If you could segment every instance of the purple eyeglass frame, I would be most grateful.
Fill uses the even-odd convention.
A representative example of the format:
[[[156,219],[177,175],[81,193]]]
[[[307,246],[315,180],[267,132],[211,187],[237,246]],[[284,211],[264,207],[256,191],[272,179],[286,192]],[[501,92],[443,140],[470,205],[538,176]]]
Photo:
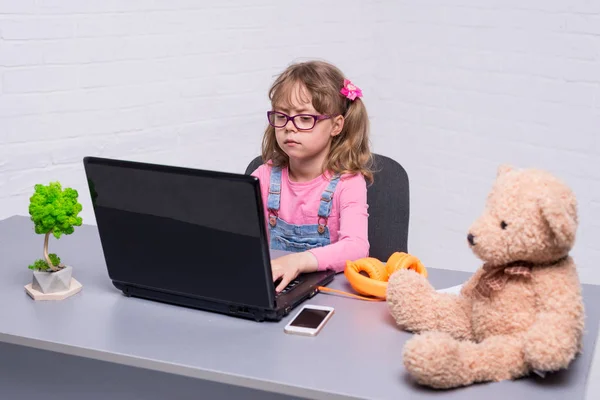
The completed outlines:
[[[303,114],[299,114],[292,116],[290,116],[282,112],[276,111],[267,111],[267,117],[269,124],[275,128],[281,128],[285,127],[290,119],[294,126],[300,131],[305,131],[313,129],[318,121],[332,118],[335,115],[325,115]],[[313,117],[313,125],[309,128],[299,128],[295,122],[295,118],[301,116],[306,116]],[[278,114],[282,115],[286,117],[285,123],[281,126],[276,126],[272,124],[270,118],[272,114]]]

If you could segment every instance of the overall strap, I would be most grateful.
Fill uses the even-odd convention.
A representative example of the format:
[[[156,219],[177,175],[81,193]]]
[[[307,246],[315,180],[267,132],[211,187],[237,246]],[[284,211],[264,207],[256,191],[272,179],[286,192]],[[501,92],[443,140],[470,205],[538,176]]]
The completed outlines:
[[[275,226],[276,220],[276,216],[280,206],[281,184],[281,176],[282,172],[280,167],[273,167],[271,171],[269,189],[268,195],[267,208],[269,211],[269,218],[271,226]]]
[[[332,199],[337,185],[339,182],[340,176],[341,175],[337,174],[333,176],[324,192],[322,193],[318,212],[319,218],[319,223],[318,232],[323,233],[325,229],[327,218],[329,217],[332,207]],[[325,222],[323,225],[320,221],[324,218]]]
[[[327,218],[330,214],[332,206],[332,200],[333,194],[339,181],[340,177],[339,175],[335,175],[331,180],[321,196],[320,204],[318,214],[320,217]]]

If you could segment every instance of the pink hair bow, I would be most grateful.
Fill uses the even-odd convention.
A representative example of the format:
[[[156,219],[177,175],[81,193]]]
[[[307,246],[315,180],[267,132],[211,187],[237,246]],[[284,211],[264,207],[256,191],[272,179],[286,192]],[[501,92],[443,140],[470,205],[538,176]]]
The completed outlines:
[[[344,85],[340,92],[342,94],[351,100],[355,100],[358,97],[362,97],[362,90],[355,85],[349,80],[348,79],[344,79]]]

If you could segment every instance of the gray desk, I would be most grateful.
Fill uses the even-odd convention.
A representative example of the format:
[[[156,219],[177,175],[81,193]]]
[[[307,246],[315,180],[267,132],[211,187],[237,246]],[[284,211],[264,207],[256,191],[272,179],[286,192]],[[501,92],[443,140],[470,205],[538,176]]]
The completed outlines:
[[[0,222],[0,252],[1,258],[0,305],[0,361],[0,398],[21,398],[46,393],[45,398],[76,398],[85,392],[87,398],[102,398],[110,392],[110,398],[187,398],[251,398],[272,399],[293,396],[318,399],[351,398],[395,399],[404,398],[416,399],[443,396],[450,399],[505,399],[558,398],[583,399],[594,348],[600,314],[593,309],[600,301],[600,287],[585,286],[585,299],[588,315],[583,355],[576,360],[571,369],[543,379],[534,377],[517,381],[475,385],[451,391],[434,391],[414,385],[406,375],[401,358],[402,346],[411,335],[397,329],[384,303],[371,303],[325,294],[316,295],[310,302],[334,306],[337,312],[319,336],[312,338],[283,334],[283,327],[290,317],[279,323],[262,323],[122,296],[112,285],[107,276],[96,228],[92,226],[79,227],[74,235],[51,241],[50,248],[75,268],[75,277],[85,286],[79,294],[59,302],[35,302],[28,297],[23,288],[32,276],[26,265],[41,253],[44,237],[33,233],[32,225],[26,217],[13,217]],[[430,268],[430,280],[437,288],[460,284],[470,274]],[[344,275],[338,275],[331,286],[349,291]]]

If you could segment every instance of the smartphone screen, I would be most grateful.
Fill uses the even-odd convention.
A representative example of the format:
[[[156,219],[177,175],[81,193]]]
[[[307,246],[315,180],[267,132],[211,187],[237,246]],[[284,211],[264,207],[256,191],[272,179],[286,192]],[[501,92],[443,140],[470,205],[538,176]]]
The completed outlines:
[[[290,324],[290,326],[295,327],[299,327],[312,329],[316,329],[327,316],[331,311],[318,309],[304,308]]]

